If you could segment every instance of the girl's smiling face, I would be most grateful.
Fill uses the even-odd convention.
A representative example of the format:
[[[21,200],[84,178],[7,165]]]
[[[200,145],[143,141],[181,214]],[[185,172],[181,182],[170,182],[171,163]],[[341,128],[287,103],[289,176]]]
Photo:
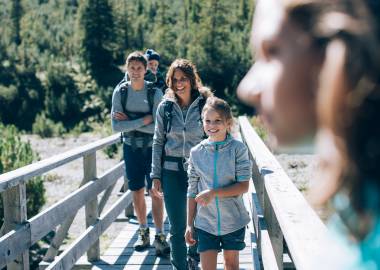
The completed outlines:
[[[213,109],[207,109],[203,114],[203,124],[204,130],[208,137],[210,141],[217,142],[226,140],[226,136],[231,124],[215,110]]]
[[[276,139],[277,143],[281,145],[294,143],[314,134],[316,127],[316,92],[318,85],[318,78],[323,58],[320,52],[314,47],[312,38],[286,17],[285,9],[281,1],[275,0],[259,1],[257,6],[253,24],[251,40],[256,61],[239,85],[238,94],[241,99],[248,104],[254,106],[259,112]]]

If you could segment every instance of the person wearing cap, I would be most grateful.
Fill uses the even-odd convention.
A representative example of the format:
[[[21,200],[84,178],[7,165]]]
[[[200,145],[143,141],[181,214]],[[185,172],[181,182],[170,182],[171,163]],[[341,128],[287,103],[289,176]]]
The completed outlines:
[[[157,52],[152,49],[147,49],[145,53],[146,58],[147,57],[148,61],[147,72],[145,76],[146,80],[154,82],[155,86],[156,87],[160,89],[161,89],[164,93],[166,89],[166,85],[165,80],[163,75],[159,70],[159,66],[160,56]]]

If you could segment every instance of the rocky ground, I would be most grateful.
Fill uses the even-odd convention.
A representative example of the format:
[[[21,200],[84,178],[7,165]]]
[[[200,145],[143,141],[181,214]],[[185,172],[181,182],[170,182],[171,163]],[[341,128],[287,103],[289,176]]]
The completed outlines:
[[[47,180],[45,183],[47,202],[44,208],[46,208],[63,198],[78,188],[83,176],[82,169],[82,159],[79,159],[56,169],[47,174]],[[68,136],[64,138],[54,138],[42,139],[38,136],[34,135],[24,135],[24,140],[29,140],[34,150],[38,152],[41,160],[64,152],[75,147],[84,145],[100,139],[100,135],[89,133],[85,133],[76,137],[72,136]],[[314,155],[284,154],[280,154],[276,156],[281,165],[298,188],[303,192],[307,191],[309,183],[313,176],[316,169],[316,160]],[[84,211],[82,208],[77,215],[69,232],[70,239],[65,243],[68,244],[85,230]],[[97,151],[97,165],[98,175],[100,175],[106,170],[117,164],[120,158],[119,156],[113,159],[108,158],[102,151]],[[124,225],[116,222],[109,228],[100,240],[102,252],[110,243]],[[120,180],[113,192],[109,204],[118,199],[117,194],[122,184]]]

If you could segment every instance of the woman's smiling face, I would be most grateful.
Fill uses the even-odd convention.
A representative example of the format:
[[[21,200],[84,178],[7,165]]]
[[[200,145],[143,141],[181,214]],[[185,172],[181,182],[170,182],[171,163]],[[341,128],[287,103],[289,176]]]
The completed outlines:
[[[315,133],[316,127],[316,92],[318,85],[318,78],[321,65],[321,55],[313,46],[311,37],[304,32],[286,17],[285,10],[281,1],[271,0],[260,1],[257,7],[252,30],[252,44],[255,55],[255,62],[240,84],[238,90],[238,95],[244,102],[257,108],[263,119],[277,140],[277,144],[283,145],[295,143]]]
[[[191,96],[191,84],[190,80],[182,70],[178,69],[177,68],[174,72],[174,74],[172,80],[174,88],[175,89],[173,89],[178,97],[182,99],[185,99]]]

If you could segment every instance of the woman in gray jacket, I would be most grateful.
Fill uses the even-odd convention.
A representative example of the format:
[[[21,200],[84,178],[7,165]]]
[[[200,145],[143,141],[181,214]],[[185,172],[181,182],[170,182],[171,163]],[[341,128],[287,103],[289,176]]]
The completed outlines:
[[[190,149],[201,141],[204,137],[201,119],[201,111],[207,97],[212,95],[211,91],[207,88],[203,87],[201,81],[194,64],[188,60],[184,59],[176,59],[171,65],[168,72],[166,81],[169,88],[166,92],[163,100],[158,107],[156,117],[156,123],[153,141],[152,162],[152,168],[151,177],[153,181],[152,193],[157,196],[162,196],[162,191],[164,196],[165,206],[169,218],[170,224],[171,262],[174,269],[184,270],[197,264],[193,258],[196,253],[194,247],[189,252],[189,267],[186,258],[187,249],[184,237],[186,226],[186,199],[188,181],[185,162],[189,156]]]

